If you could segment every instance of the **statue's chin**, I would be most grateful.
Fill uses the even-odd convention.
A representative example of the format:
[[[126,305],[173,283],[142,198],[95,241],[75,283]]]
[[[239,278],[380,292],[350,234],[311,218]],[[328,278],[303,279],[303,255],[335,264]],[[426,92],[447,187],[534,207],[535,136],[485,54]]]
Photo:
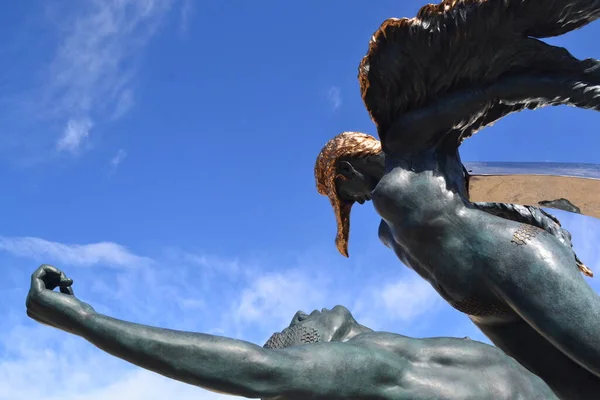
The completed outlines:
[[[293,326],[285,329],[280,333],[274,333],[267,341],[263,347],[270,349],[280,349],[293,346],[316,343],[321,341],[321,335],[318,330],[312,327],[299,325],[301,326]]]

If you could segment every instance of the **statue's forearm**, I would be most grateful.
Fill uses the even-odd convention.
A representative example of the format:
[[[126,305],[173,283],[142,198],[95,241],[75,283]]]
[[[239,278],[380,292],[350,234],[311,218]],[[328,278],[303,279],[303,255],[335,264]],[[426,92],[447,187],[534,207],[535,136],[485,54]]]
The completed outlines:
[[[269,362],[270,351],[247,342],[205,334],[183,332],[146,326],[114,319],[100,314],[92,314],[84,323],[82,336],[103,351],[141,367],[174,379],[210,390],[244,397],[257,398],[271,391],[269,386],[277,382],[276,369],[274,364]]]

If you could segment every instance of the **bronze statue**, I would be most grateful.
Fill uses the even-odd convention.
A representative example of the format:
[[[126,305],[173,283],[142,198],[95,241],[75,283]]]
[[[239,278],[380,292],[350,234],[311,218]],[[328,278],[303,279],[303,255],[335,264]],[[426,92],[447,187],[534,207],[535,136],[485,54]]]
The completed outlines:
[[[171,378],[212,391],[250,398],[302,400],[371,399],[423,400],[436,399],[459,400],[471,399],[484,400],[553,400],[557,398],[543,381],[495,347],[467,339],[447,338],[416,339],[385,332],[375,332],[357,322],[345,307],[337,306],[330,310],[314,311],[309,315],[299,311],[286,329],[273,335],[263,347],[245,341],[198,333],[184,332],[141,325],[115,319],[96,313],[90,305],[82,302],[73,295],[72,280],[53,266],[43,265],[33,273],[27,301],[27,314],[40,322],[82,337],[106,352],[139,366]],[[58,287],[61,293],[52,290]]]
[[[449,0],[422,8],[416,18],[391,19],[384,22],[372,38],[368,52],[358,68],[362,97],[382,141],[359,133],[344,133],[330,141],[318,157],[315,170],[318,191],[330,197],[338,222],[337,247],[346,257],[351,204],[371,200],[382,219],[378,234],[383,244],[394,250],[400,260],[429,282],[450,305],[466,314],[492,342],[545,381],[563,399],[597,399],[600,395],[600,298],[578,272],[591,273],[571,250],[570,235],[552,216],[538,208],[492,203],[470,203],[468,177],[458,152],[461,142],[478,130],[512,112],[549,105],[566,104],[600,110],[600,63],[595,60],[578,60],[562,48],[554,47],[534,39],[565,33],[595,20],[600,14],[600,1],[512,0]]]

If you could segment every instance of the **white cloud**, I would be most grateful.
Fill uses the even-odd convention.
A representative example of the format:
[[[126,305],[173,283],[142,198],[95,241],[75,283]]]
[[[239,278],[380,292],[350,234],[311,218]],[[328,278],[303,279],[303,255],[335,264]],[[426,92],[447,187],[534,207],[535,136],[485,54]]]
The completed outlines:
[[[120,245],[109,242],[105,242],[82,245],[76,244],[64,244],[33,237],[0,237],[0,250],[4,251],[16,256],[29,258],[41,262],[56,262],[67,265],[88,267],[99,264],[108,266],[131,267],[150,264],[152,260],[148,258],[135,255],[126,248]]]
[[[123,162],[127,155],[127,154],[124,149],[119,149],[116,154],[109,162],[110,166],[113,171]]]
[[[412,278],[388,284],[376,290],[374,297],[377,303],[382,305],[385,311],[390,317],[405,321],[415,318],[430,311],[439,304],[437,301],[439,296],[428,282],[419,277],[412,277]]]
[[[181,7],[180,14],[180,21],[179,30],[181,34],[186,34],[189,28],[190,20],[194,11],[194,5],[192,0],[183,0],[183,3]]]
[[[242,272],[248,267],[247,262],[244,266],[240,260],[233,258],[228,259],[211,255],[194,253],[184,252],[180,252],[178,255],[181,260],[198,266],[202,268],[213,272],[231,276],[234,276]]]
[[[107,399],[122,400],[164,400],[168,399],[195,400],[230,399],[231,397],[212,393],[199,388],[168,379],[157,374],[134,367],[125,362],[103,353],[90,344],[78,338],[40,325],[31,327],[17,326],[6,335],[0,338],[0,348],[8,349],[0,359],[0,400],[103,400]]]
[[[335,112],[337,110],[341,107],[342,102],[341,95],[341,91],[339,87],[335,86],[333,86],[328,90],[327,95],[332,108]]]
[[[125,115],[133,106],[135,102],[134,97],[133,90],[129,89],[125,89],[121,94],[118,99],[116,103],[114,112],[111,119],[115,120],[118,119]]]
[[[166,400],[170,399],[187,400],[200,400],[235,399],[240,397],[227,396],[210,392],[193,386],[180,383],[144,370],[139,370],[128,373],[121,379],[108,386],[90,391],[86,393],[66,397],[61,395],[55,397],[55,400],[104,400],[108,399],[123,400]]]
[[[388,283],[381,283],[368,287],[356,301],[353,308],[358,320],[365,325],[377,330],[384,321],[394,321],[404,323],[414,320],[435,310],[442,304],[442,300],[429,283],[418,276],[405,276]],[[377,315],[373,316],[372,310],[377,310]]]
[[[70,119],[68,122],[64,132],[57,142],[57,149],[60,151],[67,151],[73,153],[77,151],[88,136],[93,124],[88,118],[83,118],[81,119]]]
[[[241,291],[239,300],[233,308],[233,317],[236,322],[264,325],[266,318],[269,326],[277,325],[280,330],[289,323],[293,315],[300,309],[310,312],[309,308],[322,308],[326,306],[327,283],[321,279],[316,279],[298,270],[290,270],[288,271],[262,275],[252,280],[248,286]]]
[[[67,129],[57,145],[60,150],[75,151],[89,133],[89,127],[93,121],[98,123],[105,119],[121,118],[133,105],[136,68],[143,49],[154,35],[163,18],[176,0],[93,0],[88,2],[80,3],[76,10],[68,9],[55,11],[61,15],[63,35],[54,59],[50,64],[47,78],[50,83],[45,94],[47,106],[53,118],[68,119]]]

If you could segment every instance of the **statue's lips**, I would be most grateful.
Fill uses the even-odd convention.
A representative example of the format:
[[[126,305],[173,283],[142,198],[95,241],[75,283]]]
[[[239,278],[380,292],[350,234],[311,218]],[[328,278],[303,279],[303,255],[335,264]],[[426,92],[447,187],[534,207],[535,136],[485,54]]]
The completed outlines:
[[[545,106],[564,104],[584,108],[600,110],[600,75],[588,75],[579,79],[573,76],[547,75],[529,75],[523,74],[504,77],[488,85],[483,85],[451,93],[424,107],[410,111],[398,117],[382,139],[385,150],[392,148],[400,148],[418,145],[431,146],[424,139],[436,137],[436,133],[457,130],[461,131],[463,137],[467,137],[509,113],[526,109],[533,109]]]

